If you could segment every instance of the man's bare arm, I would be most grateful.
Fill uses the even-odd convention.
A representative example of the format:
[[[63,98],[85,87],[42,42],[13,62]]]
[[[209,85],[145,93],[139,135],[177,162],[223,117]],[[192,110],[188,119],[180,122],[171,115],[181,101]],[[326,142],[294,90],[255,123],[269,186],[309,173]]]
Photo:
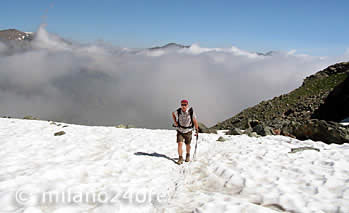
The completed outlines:
[[[178,126],[178,124],[176,120],[176,117],[174,112],[172,112],[172,114],[173,120],[175,125]]]
[[[193,119],[194,125],[197,132],[198,132],[199,129],[197,120],[194,118]]]

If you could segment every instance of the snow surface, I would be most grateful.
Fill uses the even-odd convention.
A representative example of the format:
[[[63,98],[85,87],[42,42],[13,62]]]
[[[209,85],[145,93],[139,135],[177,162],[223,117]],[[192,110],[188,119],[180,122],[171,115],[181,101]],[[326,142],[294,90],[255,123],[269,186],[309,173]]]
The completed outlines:
[[[197,159],[179,166],[173,162],[177,156],[176,134],[175,130],[123,129],[112,127],[84,126],[59,123],[53,124],[47,121],[38,121],[0,118],[0,212],[14,212],[37,213],[45,212],[66,213],[84,212],[95,213],[124,212],[246,212],[256,213],[261,212],[334,212],[349,213],[349,144],[339,145],[327,145],[321,142],[303,141],[281,136],[271,136],[256,138],[245,136],[223,136],[229,140],[222,142],[215,141],[223,132],[217,134],[200,134],[198,144]],[[114,192],[132,195],[133,196],[117,197],[116,202],[106,204],[93,202],[67,203],[41,203],[36,200],[43,192],[69,192],[77,193],[92,192],[90,193]],[[148,202],[137,201],[133,195],[151,191]],[[291,148],[310,146],[320,149],[320,153],[311,149],[290,154]],[[19,203],[14,202],[19,192],[31,193],[24,197],[29,202]],[[66,135],[54,136],[57,131],[65,131]],[[161,201],[154,198],[158,196],[162,196]]]
[[[345,126],[349,125],[349,117],[345,119],[340,122],[341,124]]]

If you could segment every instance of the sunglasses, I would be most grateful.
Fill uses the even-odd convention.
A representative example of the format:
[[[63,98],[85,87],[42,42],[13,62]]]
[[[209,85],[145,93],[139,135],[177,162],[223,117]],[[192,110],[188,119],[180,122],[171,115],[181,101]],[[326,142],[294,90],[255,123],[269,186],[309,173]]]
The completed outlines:
[[[181,106],[187,106],[187,104],[181,104]]]

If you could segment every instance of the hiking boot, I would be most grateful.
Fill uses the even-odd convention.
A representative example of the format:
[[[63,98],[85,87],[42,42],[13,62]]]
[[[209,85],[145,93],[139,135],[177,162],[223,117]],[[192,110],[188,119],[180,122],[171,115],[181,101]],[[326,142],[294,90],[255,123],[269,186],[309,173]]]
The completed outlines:
[[[177,164],[182,164],[183,162],[183,157],[181,156],[179,156],[179,158],[177,162]]]
[[[190,154],[186,154],[186,157],[185,162],[189,162],[190,160]]]

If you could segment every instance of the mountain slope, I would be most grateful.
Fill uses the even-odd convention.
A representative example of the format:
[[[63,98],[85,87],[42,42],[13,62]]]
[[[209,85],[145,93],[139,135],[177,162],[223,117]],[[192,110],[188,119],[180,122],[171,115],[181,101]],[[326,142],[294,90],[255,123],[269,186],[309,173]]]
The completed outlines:
[[[0,33],[0,41],[23,41],[27,40],[29,41],[33,39],[33,35],[32,33],[28,33],[22,32],[18,30],[14,29],[10,29],[6,30],[1,30]]]
[[[267,101],[263,101],[255,106],[246,109],[234,116],[216,125],[211,128],[218,129],[230,129],[235,127],[238,128],[245,129],[249,127],[249,120],[257,120],[263,122],[267,125],[274,128],[282,128],[285,123],[296,122],[300,122],[300,123],[315,117],[314,113],[319,109],[320,105],[324,104],[327,98],[331,92],[348,78],[349,74],[349,62],[344,62],[333,65],[306,78],[301,86],[287,94],[279,96]],[[340,115],[336,121],[339,121],[347,117],[345,114]]]

